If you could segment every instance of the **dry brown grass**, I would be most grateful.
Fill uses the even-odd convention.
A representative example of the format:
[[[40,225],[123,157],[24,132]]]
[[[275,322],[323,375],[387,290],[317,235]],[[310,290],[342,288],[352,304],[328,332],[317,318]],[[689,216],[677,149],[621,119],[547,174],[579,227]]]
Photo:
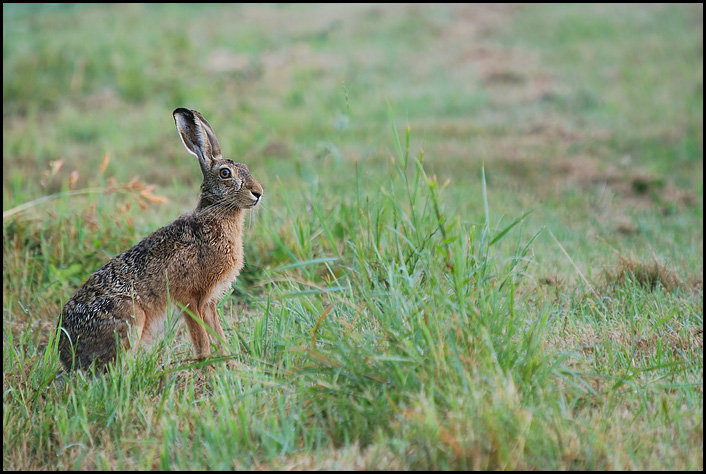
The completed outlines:
[[[633,257],[628,257],[618,254],[618,264],[613,268],[605,268],[604,275],[607,285],[615,285],[613,284],[623,285],[629,281],[633,281],[648,289],[653,290],[659,287],[663,288],[668,291],[673,291],[680,288],[684,285],[683,281],[677,273],[653,255],[652,259],[646,261],[637,259]]]

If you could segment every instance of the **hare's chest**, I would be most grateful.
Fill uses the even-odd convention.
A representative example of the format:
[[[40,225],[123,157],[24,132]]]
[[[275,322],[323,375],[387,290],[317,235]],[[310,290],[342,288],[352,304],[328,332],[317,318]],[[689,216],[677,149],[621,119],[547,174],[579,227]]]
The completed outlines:
[[[212,289],[207,300],[213,300],[218,301],[224,297],[232,288],[232,284],[236,281],[239,274],[244,264],[242,243],[236,241],[235,245],[231,246],[227,252],[223,252],[222,257],[225,261],[222,267],[213,269],[213,284]]]
[[[240,269],[234,269],[230,271],[222,275],[222,276],[216,283],[213,287],[208,299],[209,301],[213,300],[218,301],[224,297],[232,288],[232,284],[237,280],[237,276],[239,275]]]

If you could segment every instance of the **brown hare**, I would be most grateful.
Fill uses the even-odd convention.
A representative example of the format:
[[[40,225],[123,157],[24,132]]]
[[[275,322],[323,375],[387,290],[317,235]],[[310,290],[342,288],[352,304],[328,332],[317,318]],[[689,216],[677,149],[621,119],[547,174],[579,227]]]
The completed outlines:
[[[181,216],[168,225],[157,230],[134,246],[118,255],[94,272],[64,305],[59,322],[59,353],[61,362],[67,369],[86,368],[95,363],[98,368],[114,360],[119,345],[129,346],[128,334],[131,327],[135,328],[141,345],[149,347],[164,329],[168,307],[177,308],[179,304],[189,310],[182,313],[198,360],[211,354],[209,332],[203,324],[207,325],[223,339],[224,333],[216,309],[217,302],[228,292],[243,266],[243,225],[245,211],[256,206],[262,200],[263,188],[251,175],[246,165],[222,158],[219,143],[211,126],[199,112],[178,107],[172,114],[181,139],[188,152],[197,157],[203,176],[198,203],[194,211]]]

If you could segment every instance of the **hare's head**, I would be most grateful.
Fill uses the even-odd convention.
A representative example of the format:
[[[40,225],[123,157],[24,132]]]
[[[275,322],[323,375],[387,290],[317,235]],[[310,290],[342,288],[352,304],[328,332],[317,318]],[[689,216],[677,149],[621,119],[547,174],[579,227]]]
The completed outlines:
[[[199,112],[183,108],[176,108],[173,113],[174,118],[178,132],[187,151],[197,157],[204,177],[201,187],[200,199],[197,210],[209,207],[228,209],[243,209],[255,207],[260,201],[263,194],[263,188],[251,175],[246,165],[222,158],[219,143],[211,126]]]

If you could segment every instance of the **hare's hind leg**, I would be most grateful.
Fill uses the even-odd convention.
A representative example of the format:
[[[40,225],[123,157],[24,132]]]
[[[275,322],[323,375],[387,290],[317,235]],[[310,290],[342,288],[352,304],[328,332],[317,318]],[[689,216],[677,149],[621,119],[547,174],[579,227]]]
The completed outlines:
[[[98,368],[103,368],[107,364],[114,361],[118,350],[118,345],[123,346],[127,343],[128,329],[129,325],[123,316],[124,312],[120,302],[109,298],[96,299],[87,303],[77,298],[69,301],[63,311],[59,337],[59,348],[61,361],[68,370],[79,369],[86,369],[93,364]]]
[[[166,316],[162,317],[159,315],[148,316],[146,312],[141,308],[135,305],[132,309],[132,314],[136,332],[139,340],[139,346],[143,349],[150,349],[157,339],[157,337],[165,331],[164,324]]]

